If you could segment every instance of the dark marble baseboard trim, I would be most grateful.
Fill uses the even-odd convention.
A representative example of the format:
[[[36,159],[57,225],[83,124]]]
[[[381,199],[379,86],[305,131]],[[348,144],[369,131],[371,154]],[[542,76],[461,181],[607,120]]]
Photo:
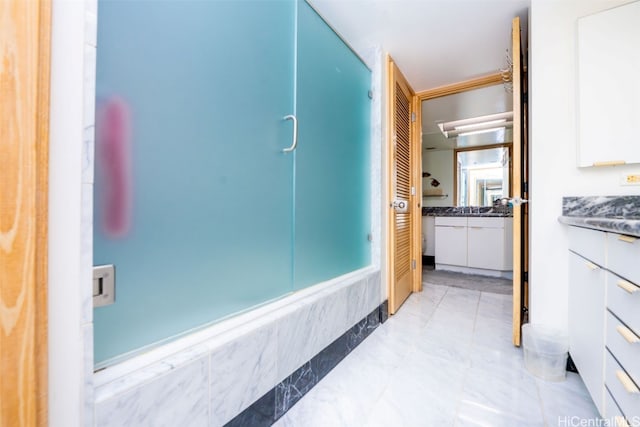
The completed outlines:
[[[310,360],[304,364],[293,373],[229,422],[226,427],[270,426],[281,417],[339,363],[343,359],[381,324],[388,320],[388,300],[384,302]]]
[[[570,354],[569,354],[567,358],[566,369],[566,371],[575,373],[579,373],[578,370],[573,361]]]
[[[435,256],[422,255],[422,262],[423,266],[435,266]]]
[[[388,305],[388,300],[386,300],[379,306],[380,314],[380,323],[385,323],[387,320],[389,316]]]

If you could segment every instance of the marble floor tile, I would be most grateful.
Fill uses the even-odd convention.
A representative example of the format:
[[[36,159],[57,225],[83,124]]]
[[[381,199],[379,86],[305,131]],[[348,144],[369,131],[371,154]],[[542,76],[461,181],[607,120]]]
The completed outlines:
[[[552,426],[561,425],[560,420],[573,417],[577,417],[584,420],[594,420],[599,417],[598,413],[593,403],[588,395],[585,387],[579,375],[568,371],[566,380],[562,382],[548,382],[536,379],[540,397],[542,401],[543,412],[547,425]]]
[[[456,277],[448,273],[443,281],[441,276],[430,277],[436,284],[425,281],[423,291],[410,296],[397,313],[380,326],[277,422],[278,426],[386,427],[391,426],[423,427],[440,426],[557,426],[559,417],[576,416],[582,419],[593,419],[597,412],[578,374],[568,373],[566,381],[557,383],[545,382],[530,375],[524,367],[522,348],[512,346],[511,297],[507,292],[493,293],[477,289],[503,290],[507,284],[503,279],[482,279],[474,289],[475,278],[462,275],[463,287],[445,286],[440,282],[452,284]]]
[[[415,343],[416,351],[420,354],[447,360],[453,360],[465,366],[469,364],[470,358],[471,343],[468,338],[461,337],[458,333],[453,334],[449,334],[437,328],[427,328],[424,334],[420,335],[420,339]]]
[[[535,381],[524,369],[513,368],[509,370],[483,367],[469,369],[467,374],[458,412],[458,419],[469,421],[474,419],[491,420],[493,425],[501,425],[500,420],[517,420],[516,424],[510,425],[523,425],[523,423],[532,423],[529,425],[544,425],[544,421]]]
[[[400,311],[398,312],[398,316],[403,317],[410,314],[419,318],[418,323],[423,327],[430,320],[437,308],[439,304],[426,300],[422,300],[410,297],[402,306]]]
[[[388,420],[391,413],[397,421],[387,425],[426,426],[451,425],[455,418],[456,402],[461,392],[464,373],[455,361],[425,356],[418,353],[411,353],[404,368],[397,371],[378,403],[371,413],[368,423],[375,425],[382,420]]]

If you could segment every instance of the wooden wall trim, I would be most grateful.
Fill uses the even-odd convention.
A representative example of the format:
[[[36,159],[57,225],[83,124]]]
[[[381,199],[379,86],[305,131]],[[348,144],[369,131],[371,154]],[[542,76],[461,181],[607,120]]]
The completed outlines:
[[[442,86],[415,93],[420,101],[436,98],[459,93],[466,91],[503,83],[502,74],[498,72],[488,75],[448,85]]]
[[[39,1],[7,0],[0,3],[0,14],[3,24],[0,28],[0,86],[2,90],[0,101],[0,180],[3,190],[0,194],[0,299],[0,420],[0,426],[46,426],[48,421],[47,329],[48,173],[51,13],[51,4],[49,0]]]

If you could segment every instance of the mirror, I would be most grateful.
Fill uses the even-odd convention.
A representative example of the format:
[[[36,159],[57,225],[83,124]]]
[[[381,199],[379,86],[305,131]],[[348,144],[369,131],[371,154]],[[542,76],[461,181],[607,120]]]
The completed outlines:
[[[458,180],[457,152],[466,149],[491,148],[507,147],[507,165],[509,164],[508,145],[512,140],[512,130],[508,116],[495,121],[492,116],[483,124],[475,128],[467,126],[467,119],[475,119],[512,111],[512,94],[506,90],[503,84],[493,85],[444,96],[423,100],[421,104],[423,163],[423,206],[481,206],[491,205],[483,200],[483,204],[479,204],[480,200],[466,201],[462,204],[458,199]],[[492,200],[492,190],[487,187],[482,193],[486,200]],[[445,124],[454,129],[447,138],[441,129]],[[501,187],[506,197],[509,190],[508,184],[503,178]],[[487,181],[489,187],[495,187],[494,183]]]
[[[456,162],[456,195],[455,199],[457,206],[492,206],[496,200],[509,196],[510,184],[510,146],[505,146],[491,148],[466,150],[455,150]]]

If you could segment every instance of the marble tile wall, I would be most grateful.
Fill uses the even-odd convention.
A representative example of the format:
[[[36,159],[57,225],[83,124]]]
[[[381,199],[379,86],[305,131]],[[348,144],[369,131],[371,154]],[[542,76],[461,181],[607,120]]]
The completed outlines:
[[[382,216],[381,201],[386,195],[382,193],[386,187],[383,183],[383,161],[382,157],[385,134],[386,136],[385,119],[382,98],[385,90],[384,83],[385,76],[384,69],[384,54],[380,46],[374,46],[362,52],[362,57],[371,70],[371,89],[373,96],[371,107],[371,197],[372,203],[371,222],[372,238],[371,245],[372,265],[381,266],[383,237],[382,232]]]
[[[381,324],[381,316],[382,307],[386,304],[381,304],[338,338],[301,366],[279,383],[271,390],[244,411],[232,419],[226,426],[268,426],[281,417],[335,367]]]
[[[82,175],[81,180],[82,185],[81,206],[81,269],[80,274],[81,282],[87,286],[81,286],[81,325],[83,340],[82,346],[83,350],[83,407],[81,411],[83,424],[89,426],[94,424],[95,408],[95,397],[93,379],[94,360],[93,353],[93,301],[92,297],[93,235],[93,200],[94,164],[95,106],[96,61],[97,37],[97,0],[85,0],[85,9],[83,79],[83,134],[81,160]]]
[[[211,417],[213,425],[222,425],[231,419],[272,388],[278,382],[277,375],[277,328],[272,325],[268,325],[247,333],[222,347],[216,348],[211,352],[210,394]]]
[[[185,420],[179,425],[207,425],[216,426],[265,419],[273,421],[276,414],[282,414],[301,397],[380,324],[381,314],[380,271],[370,267],[330,283],[325,287],[285,306],[223,333],[175,352],[159,360],[144,362],[150,356],[144,353],[128,363],[134,370],[117,375],[108,374],[109,368],[97,374],[98,384],[95,391],[96,426],[146,425],[171,425],[178,420]],[[163,418],[155,412],[170,414]],[[353,320],[357,313],[362,314],[359,319]],[[242,418],[234,420],[241,412]],[[175,342],[166,346],[176,346]]]
[[[142,384],[124,392],[114,398],[103,401],[96,404],[96,426],[207,426],[209,421],[208,382],[209,358],[205,356],[184,366],[175,369],[152,382]]]

